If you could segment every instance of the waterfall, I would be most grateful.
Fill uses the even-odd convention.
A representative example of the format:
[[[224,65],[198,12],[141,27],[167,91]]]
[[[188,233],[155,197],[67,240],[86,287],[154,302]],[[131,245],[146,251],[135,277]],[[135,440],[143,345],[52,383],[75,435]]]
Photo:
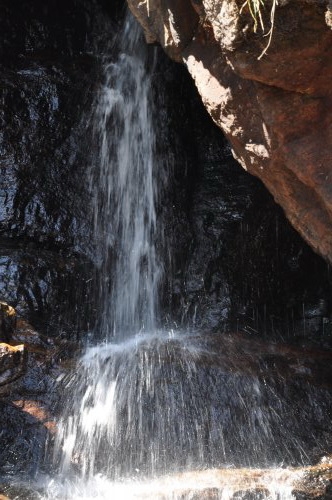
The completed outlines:
[[[159,282],[161,273],[155,246],[156,222],[156,202],[157,190],[155,184],[155,137],[151,113],[151,75],[154,62],[149,60],[146,47],[142,41],[141,30],[131,17],[127,17],[118,41],[120,52],[117,61],[107,61],[104,66],[104,82],[97,96],[93,117],[94,141],[97,145],[96,164],[91,171],[90,182],[93,199],[94,225],[95,239],[101,267],[99,297],[102,319],[101,323],[102,337],[107,338],[113,337],[124,338],[138,331],[154,331],[155,323]]]
[[[90,172],[95,243],[100,276],[98,294],[101,318],[99,329],[103,341],[101,346],[89,349],[81,360],[77,372],[68,376],[66,394],[75,393],[75,398],[61,419],[55,445],[55,461],[59,463],[61,474],[66,475],[76,461],[84,478],[92,477],[95,472],[102,470],[113,478],[132,470],[134,461],[132,452],[123,444],[123,425],[118,424],[119,412],[127,411],[126,417],[121,413],[122,424],[126,420],[125,433],[129,447],[141,447],[141,437],[134,435],[143,431],[143,425],[136,422],[134,401],[129,401],[137,381],[129,367],[132,362],[125,353],[137,334],[140,341],[144,332],[153,335],[156,331],[156,313],[158,302],[158,285],[162,271],[155,248],[156,222],[155,149],[155,135],[152,121],[151,82],[153,63],[149,58],[139,25],[128,14],[118,41],[119,52],[117,60],[105,61],[103,83],[98,91],[92,116],[93,140],[96,145],[96,161]],[[144,378],[144,363],[138,365],[142,370],[138,377]],[[139,381],[139,392],[148,381],[148,376],[143,385]]]
[[[99,269],[98,293],[101,319],[96,337],[103,339],[100,343],[88,348],[74,369],[62,382],[65,400],[62,416],[58,423],[53,452],[55,473],[42,498],[63,499],[200,498],[191,489],[215,489],[213,498],[236,499],[236,487],[222,482],[207,474],[201,486],[197,485],[191,471],[233,466],[266,466],[305,461],[306,457],[301,445],[303,429],[297,417],[300,411],[319,423],[319,418],[313,406],[313,394],[308,390],[305,394],[295,382],[289,394],[280,399],[279,380],[268,382],[255,374],[265,367],[252,368],[247,355],[238,361],[232,338],[223,342],[207,336],[158,328],[158,292],[163,266],[156,250],[158,201],[157,170],[164,168],[156,160],[156,140],[150,76],[153,64],[141,39],[141,32],[132,18],[126,18],[119,42],[120,51],[117,60],[107,60],[104,67],[104,81],[97,94],[93,116],[93,139],[96,149],[96,162],[90,174],[95,236],[96,259]],[[267,474],[262,487],[270,492],[270,499],[291,500],[293,475],[288,481],[280,470],[275,476]],[[167,473],[176,475],[182,472],[184,480],[178,477],[178,495],[172,489],[174,479],[167,480]],[[285,418],[295,437],[281,423]],[[289,414],[289,400],[293,401],[294,415]]]

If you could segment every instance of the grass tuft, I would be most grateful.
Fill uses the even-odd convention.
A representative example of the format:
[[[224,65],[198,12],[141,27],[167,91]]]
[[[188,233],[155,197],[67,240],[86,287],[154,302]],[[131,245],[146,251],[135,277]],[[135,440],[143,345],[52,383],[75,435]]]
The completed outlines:
[[[273,33],[275,16],[276,7],[278,4],[278,0],[273,0],[271,9],[270,14],[270,28],[266,34],[263,20],[262,11],[265,8],[266,0],[246,0],[243,4],[240,10],[240,14],[247,7],[252,18],[254,22],[254,32],[256,33],[259,25],[264,35],[268,37],[268,42],[266,46],[258,58],[259,61],[267,51],[271,43]]]

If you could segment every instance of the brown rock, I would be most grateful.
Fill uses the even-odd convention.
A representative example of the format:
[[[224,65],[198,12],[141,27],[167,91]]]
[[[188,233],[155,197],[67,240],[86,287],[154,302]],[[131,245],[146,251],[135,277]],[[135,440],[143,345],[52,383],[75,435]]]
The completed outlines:
[[[16,325],[16,313],[15,309],[6,303],[0,301],[0,340],[4,341],[9,342],[12,334],[15,329]]]
[[[15,380],[24,374],[27,364],[27,353],[24,345],[12,346],[4,343],[0,343],[0,386],[5,385]]]
[[[312,347],[299,346],[278,342],[270,342],[239,333],[234,333],[209,337],[212,354],[206,356],[202,355],[198,363],[219,366],[228,372],[268,378],[272,376],[285,380],[299,380],[303,383],[307,382],[315,387],[323,387],[328,388],[332,387],[332,351],[326,351]]]
[[[51,434],[56,433],[56,425],[53,417],[50,412],[48,408],[39,401],[35,400],[16,400],[12,402],[15,407],[28,414],[35,418],[39,422],[47,428]]]
[[[260,28],[254,33],[254,21],[242,0],[184,0],[180,2],[153,0],[143,2],[128,0],[129,6],[144,28],[148,41],[158,41],[173,59],[184,62],[193,77],[207,109],[218,126],[224,131],[232,146],[234,155],[245,169],[261,179],[284,210],[290,221],[310,245],[332,263],[332,86],[332,16],[329,1],[295,0],[280,0],[276,9],[271,44],[264,56],[260,57],[268,42]],[[262,10],[265,33],[271,28],[270,15],[272,0]]]

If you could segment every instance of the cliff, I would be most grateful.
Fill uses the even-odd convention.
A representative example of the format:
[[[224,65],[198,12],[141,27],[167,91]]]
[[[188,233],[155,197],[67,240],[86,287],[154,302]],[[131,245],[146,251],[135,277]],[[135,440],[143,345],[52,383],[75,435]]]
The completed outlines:
[[[231,144],[234,156],[248,172],[260,178],[284,210],[289,220],[307,242],[328,261],[332,263],[332,162],[332,116],[331,111],[332,95],[332,8],[328,0],[266,0],[261,7],[261,23],[257,15],[257,28],[247,2],[240,0],[128,0],[129,6],[144,28],[146,38],[149,43],[159,42],[172,59],[185,63],[195,82],[205,106],[215,122],[224,132]],[[270,31],[272,41],[267,49]]]

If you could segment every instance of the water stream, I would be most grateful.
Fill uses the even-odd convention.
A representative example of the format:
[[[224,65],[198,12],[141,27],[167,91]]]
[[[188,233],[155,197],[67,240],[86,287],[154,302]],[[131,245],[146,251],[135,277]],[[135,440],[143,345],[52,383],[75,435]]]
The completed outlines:
[[[128,17],[118,41],[119,49],[118,59],[104,62],[104,82],[97,96],[92,118],[94,133],[93,140],[98,144],[96,162],[90,173],[90,183],[93,196],[94,228],[96,246],[100,263],[99,301],[102,318],[101,327],[103,339],[123,339],[139,331],[151,331],[155,330],[156,312],[158,301],[158,285],[161,275],[161,267],[155,249],[157,188],[155,181],[155,169],[163,166],[155,164],[155,137],[151,111],[151,77],[154,61],[149,59],[147,50],[142,41],[142,35],[139,27]]]
[[[159,324],[158,305],[159,286],[163,277],[163,266],[156,242],[158,223],[157,212],[159,187],[156,181],[163,166],[156,161],[155,112],[151,98],[151,74],[154,66],[141,39],[141,33],[135,22],[129,16],[125,21],[119,44],[120,49],[118,59],[105,61],[104,81],[97,95],[93,116],[94,142],[97,146],[96,164],[91,171],[90,182],[93,201],[96,254],[100,272],[99,287],[100,320],[95,337],[99,344],[88,347],[74,370],[62,382],[65,404],[56,435],[53,453],[54,475],[43,479],[41,498],[60,499],[202,498],[191,496],[190,491],[216,488],[214,498],[230,499],[237,490],[230,480],[217,481],[213,475],[190,476],[190,471],[221,467],[279,466],[283,463],[305,462],[307,458],[296,417],[290,421],[293,426],[293,438],[279,422],[289,416],[288,400],[312,413],[311,392],[296,395],[296,384],[280,399],[277,386],[240,371],[233,373],[226,372],[218,361],[216,344],[208,336],[204,338],[196,332],[180,332],[164,328]],[[294,477],[278,470],[263,480],[271,499],[292,499],[291,487]],[[263,412],[266,405],[273,406],[273,411]]]

